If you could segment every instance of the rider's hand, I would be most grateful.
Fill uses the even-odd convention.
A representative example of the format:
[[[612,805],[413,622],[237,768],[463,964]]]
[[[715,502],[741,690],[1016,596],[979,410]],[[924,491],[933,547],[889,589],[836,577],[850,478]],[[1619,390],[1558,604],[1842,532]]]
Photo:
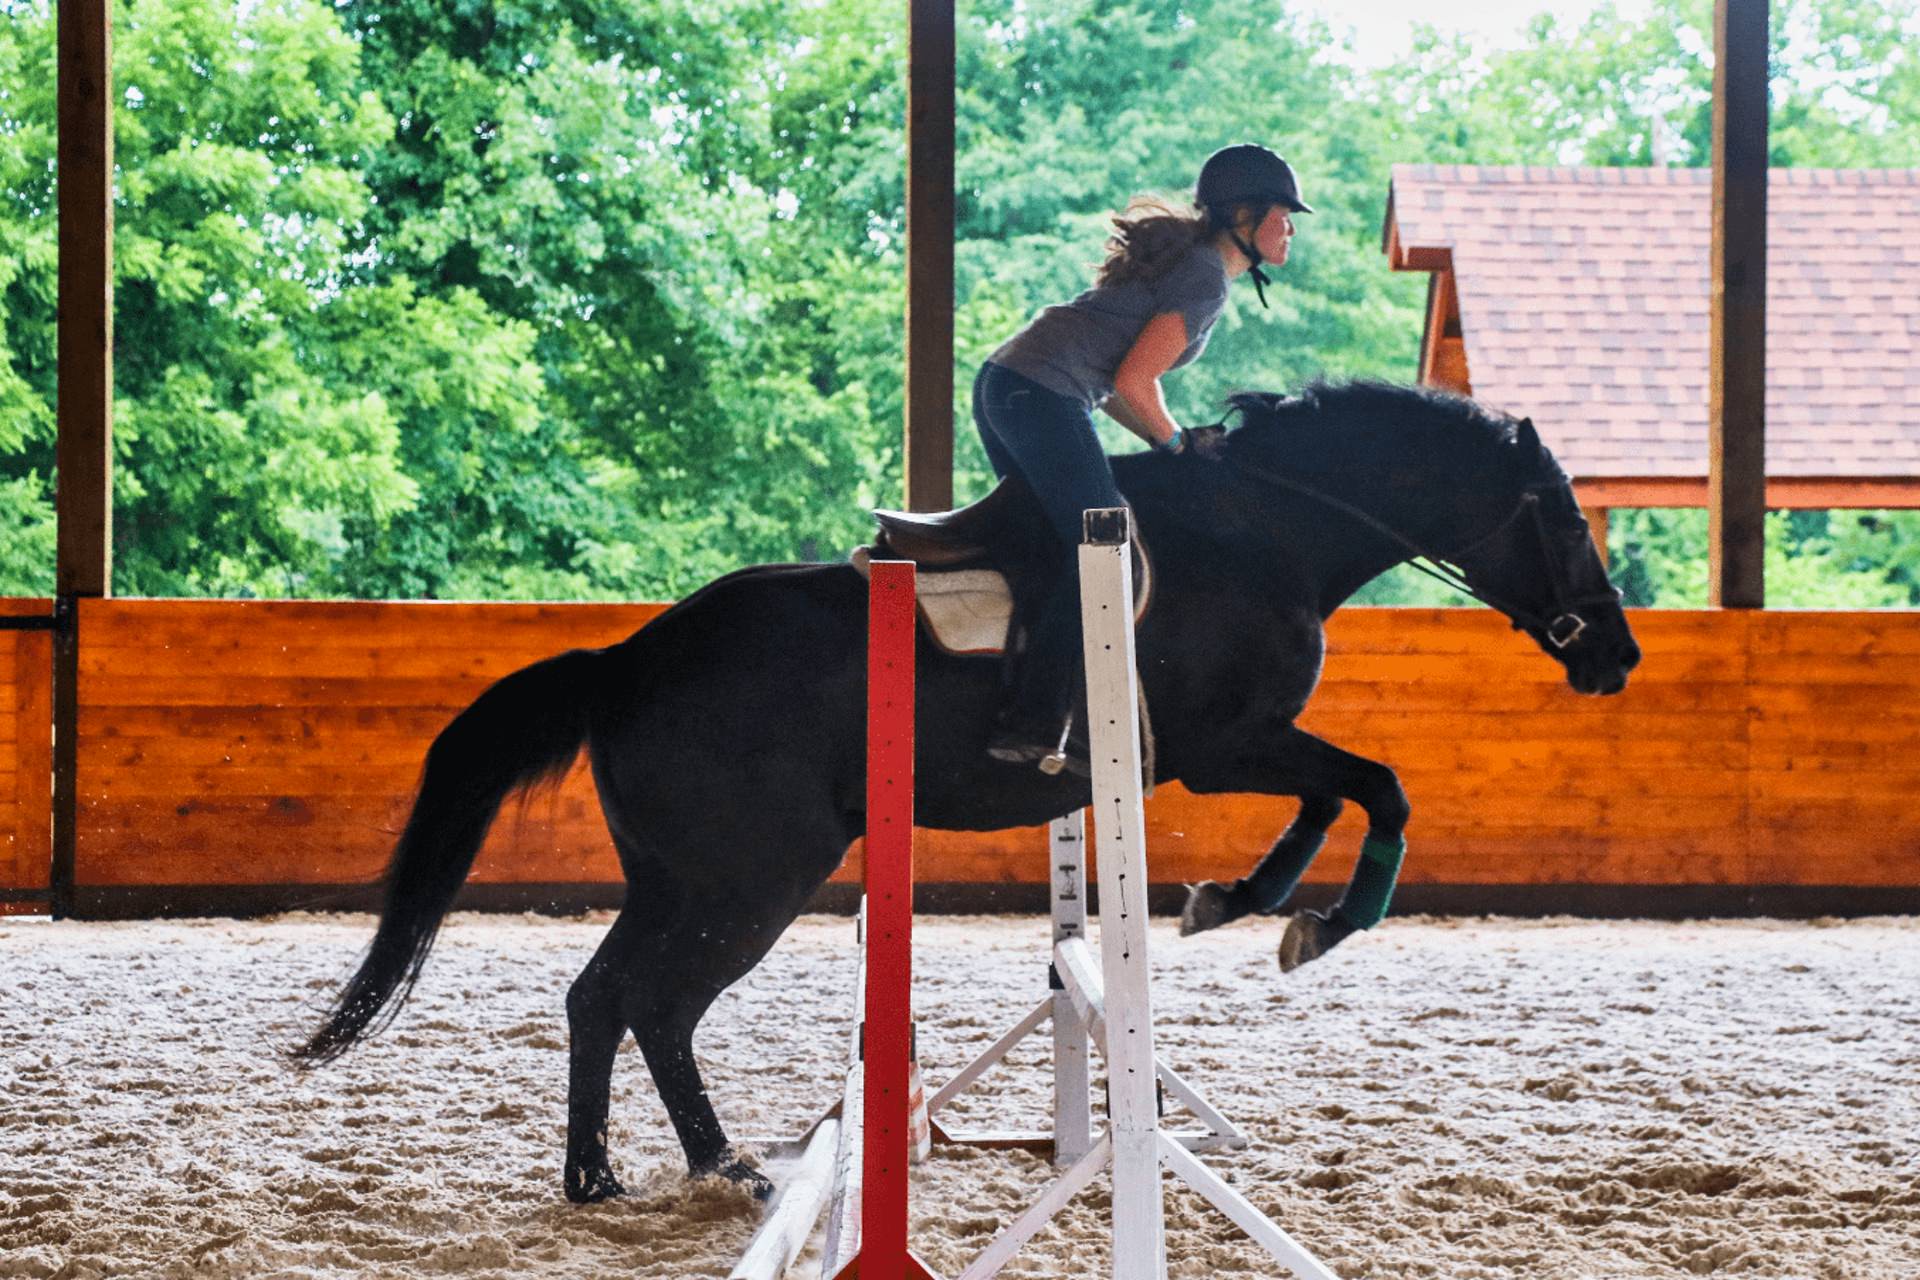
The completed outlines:
[[[1188,451],[1201,458],[1214,462],[1223,460],[1226,449],[1226,429],[1218,424],[1189,429],[1185,431]]]

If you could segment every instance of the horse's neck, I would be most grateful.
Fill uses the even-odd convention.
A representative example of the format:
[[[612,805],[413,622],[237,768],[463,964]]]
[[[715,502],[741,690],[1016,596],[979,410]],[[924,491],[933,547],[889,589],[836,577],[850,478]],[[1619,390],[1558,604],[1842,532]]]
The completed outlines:
[[[1330,614],[1370,581],[1413,558],[1414,552],[1329,502],[1305,494],[1289,492],[1281,505],[1280,525],[1289,530],[1306,579],[1312,584],[1323,616]],[[1469,544],[1475,535],[1468,530],[1478,520],[1477,503],[1449,503],[1442,495],[1456,487],[1457,480],[1436,478],[1434,485],[1410,489],[1404,486],[1330,483],[1315,486],[1338,502],[1350,505],[1427,552],[1442,555]]]
[[[1391,547],[1384,539],[1361,527],[1344,514],[1318,507],[1309,499],[1301,499],[1303,527],[1317,532],[1302,540],[1310,563],[1309,576],[1315,584],[1315,595],[1322,617],[1330,615],[1366,584],[1409,558],[1404,550]],[[1384,522],[1393,525],[1391,515],[1369,511]]]
[[[1187,478],[1175,474],[1178,460],[1139,453],[1114,459],[1115,476],[1130,501],[1178,524],[1192,526],[1218,545],[1233,545],[1257,565],[1278,567],[1277,573],[1263,573],[1276,589],[1327,616],[1367,583],[1413,554],[1330,502],[1262,480],[1252,472],[1243,472],[1238,500],[1228,499],[1229,515],[1199,499]],[[1459,499],[1480,489],[1457,470],[1436,465],[1430,480],[1411,485],[1380,482],[1381,465],[1356,460],[1350,470],[1329,469],[1298,474],[1274,464],[1272,474],[1287,475],[1357,509],[1428,550],[1441,555],[1465,546],[1492,527],[1493,519],[1479,509],[1487,504]]]

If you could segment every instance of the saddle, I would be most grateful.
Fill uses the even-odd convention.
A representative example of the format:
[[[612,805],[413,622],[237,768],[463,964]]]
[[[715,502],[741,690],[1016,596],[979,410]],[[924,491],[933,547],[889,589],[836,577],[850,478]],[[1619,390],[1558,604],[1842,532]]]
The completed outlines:
[[[918,607],[922,627],[941,650],[958,656],[996,656],[1004,652],[1016,617],[1028,618],[1041,600],[1060,586],[1051,552],[1055,536],[1029,486],[1012,476],[975,503],[951,511],[932,513],[875,510],[879,531],[873,544],[854,551],[849,559],[864,576],[872,559],[911,559],[918,567]],[[1146,550],[1136,535],[1134,546],[1135,608],[1136,623],[1148,606],[1151,578]]]

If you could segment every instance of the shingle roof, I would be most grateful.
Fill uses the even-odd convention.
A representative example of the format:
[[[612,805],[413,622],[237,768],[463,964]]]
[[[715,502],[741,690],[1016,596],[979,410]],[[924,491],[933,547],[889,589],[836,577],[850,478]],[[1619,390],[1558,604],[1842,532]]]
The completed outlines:
[[[1471,383],[1477,399],[1534,418],[1575,477],[1698,477],[1706,475],[1711,173],[1701,169],[1430,166],[1394,166],[1384,235],[1396,268],[1432,268],[1450,251]],[[1768,186],[1768,473],[1795,477],[1920,477],[1920,170],[1775,170]]]

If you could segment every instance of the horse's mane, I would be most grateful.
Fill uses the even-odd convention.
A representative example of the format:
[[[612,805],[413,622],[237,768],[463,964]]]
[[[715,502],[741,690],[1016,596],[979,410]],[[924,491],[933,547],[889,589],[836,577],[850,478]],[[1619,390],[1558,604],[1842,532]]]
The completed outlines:
[[[1230,412],[1238,411],[1242,425],[1232,432],[1235,447],[1258,453],[1277,450],[1298,467],[1352,467],[1357,453],[1390,456],[1434,448],[1450,450],[1495,449],[1514,444],[1516,421],[1468,398],[1436,388],[1362,379],[1340,383],[1317,381],[1292,396],[1242,391],[1228,397]]]

